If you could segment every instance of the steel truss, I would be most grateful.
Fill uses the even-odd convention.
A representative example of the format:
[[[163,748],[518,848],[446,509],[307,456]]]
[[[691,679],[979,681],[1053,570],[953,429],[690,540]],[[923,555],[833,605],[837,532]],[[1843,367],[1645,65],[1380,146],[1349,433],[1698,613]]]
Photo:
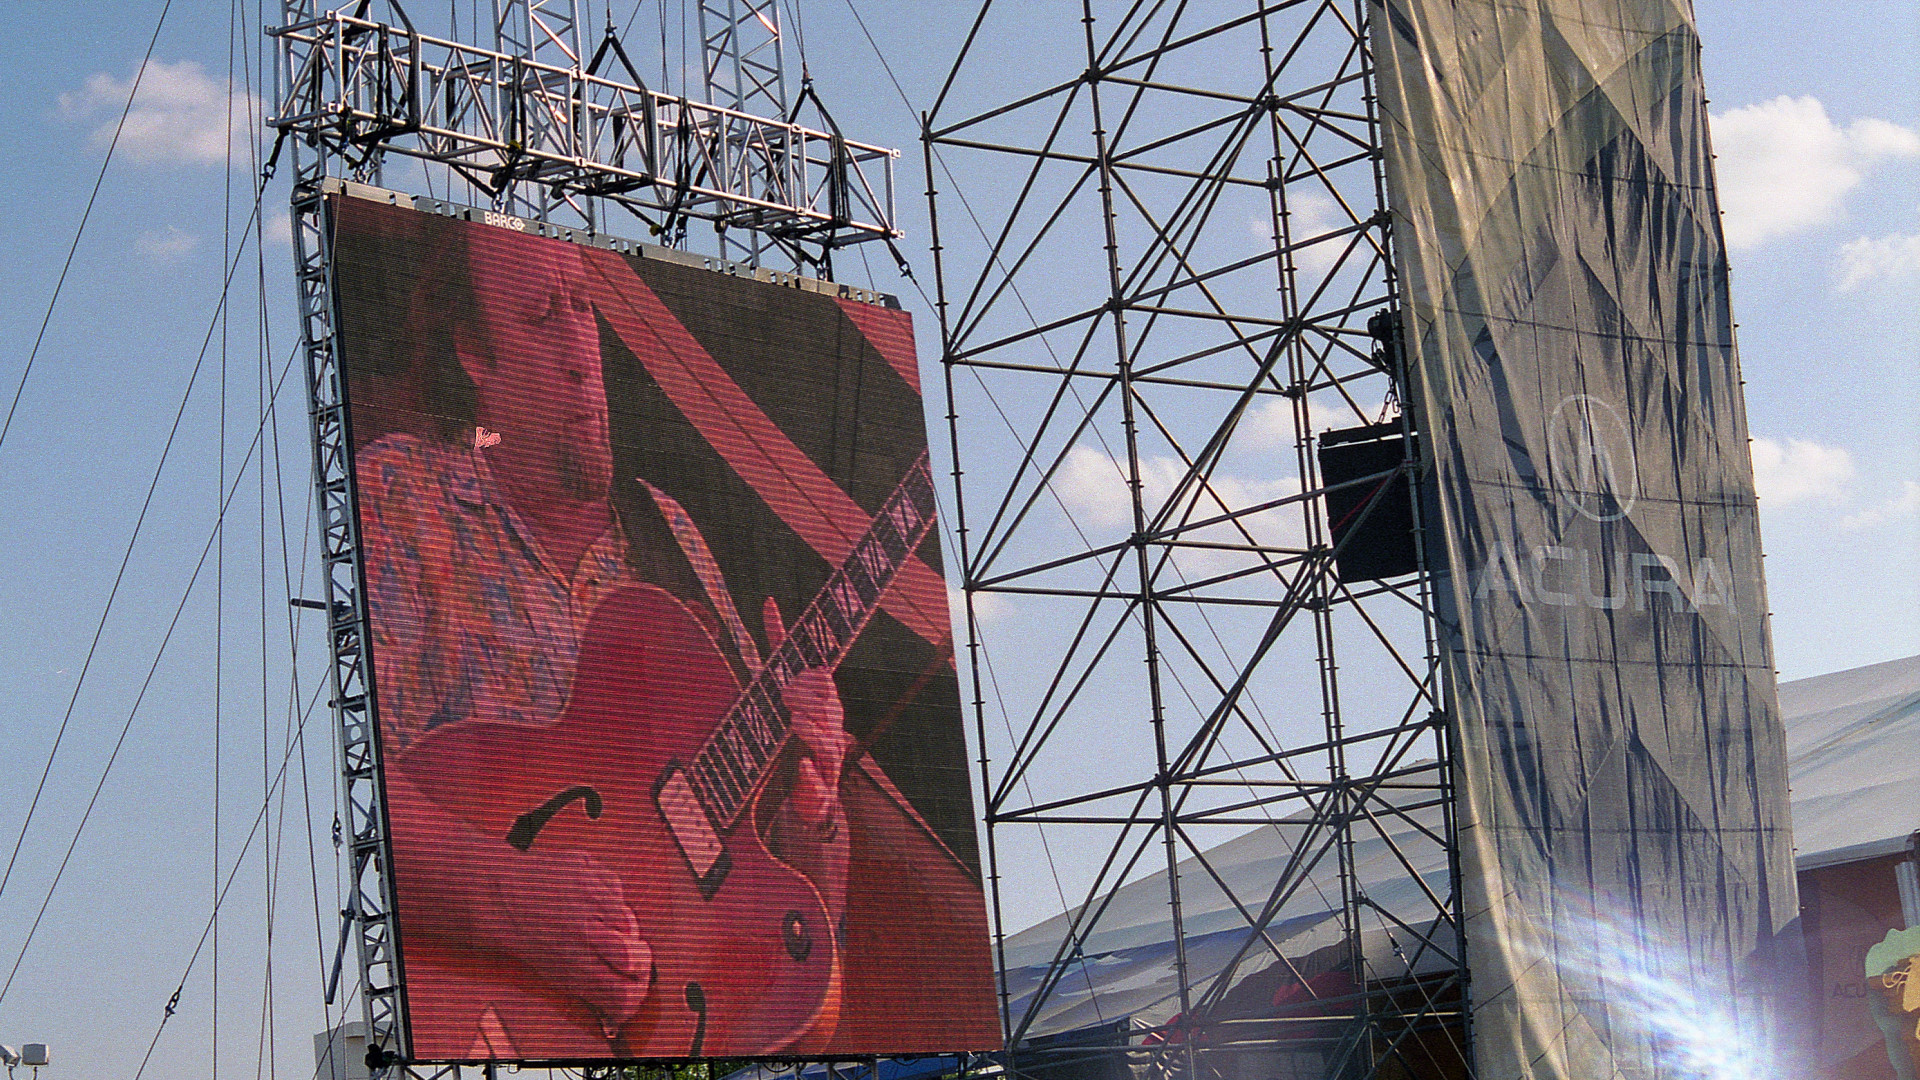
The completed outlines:
[[[1172,997],[1149,1030],[1061,1052],[1186,1076],[1463,1076],[1469,1066],[1449,738],[1429,575],[1341,583],[1315,454],[1317,432],[1396,418],[1403,436],[1418,430],[1406,394],[1364,0],[1174,4],[1085,2],[1079,20],[984,8],[924,128],[972,675],[1009,1051],[1022,1068],[1066,1064],[1033,1049],[1052,1008],[1082,991],[1111,950],[1101,939],[1120,886],[1160,872],[1172,931]],[[1030,920],[1058,887],[1068,909],[1031,991],[1010,989],[1008,920]],[[1203,853],[1256,825],[1273,830],[1277,871],[1249,892]],[[1228,992],[1248,973],[1270,967],[1294,1004],[1280,1018],[1237,1012]],[[1225,963],[1192,952],[1203,933],[1217,949],[1222,917],[1239,929]],[[1307,951],[1348,979],[1308,983]],[[1408,438],[1399,474],[1421,476],[1416,439]],[[1011,33],[1024,43],[1017,65],[995,47]],[[1212,904],[1204,927],[1186,910],[1200,893]],[[1330,911],[1313,934],[1283,922]],[[1004,103],[962,114],[956,101]]]
[[[597,232],[605,206],[630,212],[670,246],[684,245],[690,219],[764,238],[743,248],[757,267],[761,252],[779,251],[797,268],[828,269],[836,248],[899,237],[894,224],[894,150],[844,139],[817,104],[825,129],[801,125],[784,112],[757,115],[747,109],[784,104],[783,82],[766,74],[780,60],[776,28],[772,44],[753,42],[732,21],[705,41],[709,85],[726,100],[704,102],[648,89],[612,30],[588,55],[572,0],[494,0],[493,49],[421,34],[393,0],[393,24],[367,18],[365,3],[325,11],[322,0],[283,0],[284,24],[269,31],[278,40],[276,106],[267,124],[342,162],[356,179],[375,179],[383,157],[395,153],[440,164],[493,201],[496,209],[545,220],[567,212]],[[737,23],[760,26],[763,4],[710,0],[701,6],[702,28],[729,15],[707,11],[738,6]]]
[[[783,39],[780,30],[779,0],[698,0],[698,21],[703,50],[703,75],[707,101],[749,115],[784,117],[791,116],[785,80]],[[722,228],[718,237],[721,255],[757,266],[773,244],[772,238],[758,230],[730,232]],[[719,135],[749,159],[755,158],[756,137],[750,126],[733,123]]]
[[[379,752],[373,724],[373,668],[366,647],[372,636],[360,583],[363,579],[346,422],[345,375],[340,362],[333,301],[332,260],[323,204],[330,185],[327,155],[296,154],[292,212],[301,334],[305,361],[331,655],[331,701],[340,745],[349,879],[341,945],[354,944],[369,1046],[387,1052],[406,1044],[386,839],[387,825],[378,772]],[[330,993],[338,991],[338,977],[329,982]]]

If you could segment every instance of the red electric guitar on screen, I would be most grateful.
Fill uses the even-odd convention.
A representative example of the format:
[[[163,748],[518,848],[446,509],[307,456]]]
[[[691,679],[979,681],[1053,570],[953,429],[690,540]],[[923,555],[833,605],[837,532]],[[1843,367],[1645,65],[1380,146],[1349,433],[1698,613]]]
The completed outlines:
[[[763,826],[777,805],[777,789],[795,762],[782,689],[803,670],[834,669],[863,630],[882,594],[934,524],[935,500],[924,452],[838,568],[744,689],[707,626],[670,594],[648,585],[623,589],[601,604],[583,637],[572,697],[563,718],[551,725],[455,724],[427,733],[387,768],[443,811],[521,851],[580,852],[617,876],[651,953],[653,977],[637,1013],[613,1030],[575,995],[514,961],[459,940],[426,935],[403,938],[414,1057],[423,1060],[570,1060],[762,1055],[801,1052],[832,1031],[840,999],[841,930],[815,882],[768,851]],[[408,875],[473,873],[420,839],[396,835],[395,873],[401,933],[408,933]]]

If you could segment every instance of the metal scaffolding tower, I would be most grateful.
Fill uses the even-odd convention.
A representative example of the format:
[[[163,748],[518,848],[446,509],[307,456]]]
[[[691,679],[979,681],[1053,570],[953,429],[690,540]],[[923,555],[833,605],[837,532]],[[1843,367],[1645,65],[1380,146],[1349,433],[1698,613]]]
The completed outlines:
[[[1394,1077],[1467,1075],[1465,981],[1452,798],[1452,751],[1416,497],[1413,571],[1378,580],[1341,570],[1392,485],[1423,473],[1398,325],[1365,0],[1179,5],[1085,0],[1077,17],[985,6],[924,125],[971,665],[1010,1050],[1025,1070],[1102,1057],[1179,1076]],[[1128,882],[1157,881],[1173,932],[1169,1000],[1151,1027],[1042,1051],[1032,1036],[1059,1034],[1066,1002],[1113,1021],[1085,996],[1103,962],[1124,960],[1108,920]],[[1385,469],[1331,484],[1320,475],[1324,431],[1366,426],[1403,450]],[[1209,863],[1210,847],[1256,828],[1271,831],[1276,870],[1253,891]],[[1028,921],[1057,890],[1067,914],[1043,925],[1049,958],[1028,972],[1006,951],[1007,924]],[[1260,969],[1271,973],[1276,1011],[1248,1014],[1233,989]],[[1358,493],[1360,506],[1331,521],[1327,503]]]
[[[564,73],[582,70],[582,42],[578,0],[492,0],[493,48],[499,56],[523,59],[524,64],[506,66],[505,75],[516,85],[511,88],[541,102],[566,99],[572,90]],[[552,108],[519,109],[516,130],[520,142],[533,153],[551,157],[569,156],[572,124],[568,113]],[[544,220],[553,212],[553,192],[543,184],[516,185],[509,183],[496,193],[496,207]],[[588,199],[583,206],[590,225],[594,223],[593,204]]]

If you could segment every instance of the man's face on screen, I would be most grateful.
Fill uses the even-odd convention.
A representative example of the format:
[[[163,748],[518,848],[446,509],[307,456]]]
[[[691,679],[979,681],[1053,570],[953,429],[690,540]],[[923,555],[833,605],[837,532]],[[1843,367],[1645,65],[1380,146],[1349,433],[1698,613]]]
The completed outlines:
[[[478,334],[460,335],[460,359],[478,388],[478,423],[501,436],[501,444],[489,454],[495,460],[512,459],[516,467],[544,474],[560,496],[578,501],[606,497],[612,466],[598,329],[585,285],[585,266],[577,249],[563,243],[533,243],[496,229],[478,229],[470,242],[470,272],[476,299]]]

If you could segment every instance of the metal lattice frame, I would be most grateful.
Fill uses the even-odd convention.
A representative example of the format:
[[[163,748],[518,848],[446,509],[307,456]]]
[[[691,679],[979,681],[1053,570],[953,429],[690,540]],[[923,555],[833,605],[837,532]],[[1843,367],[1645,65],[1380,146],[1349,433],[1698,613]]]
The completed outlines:
[[[581,66],[583,56],[578,1],[574,0],[493,0],[493,19],[495,30],[495,48],[503,55],[522,57],[547,66],[564,69]]]
[[[332,264],[323,203],[329,186],[326,155],[303,155],[296,150],[292,213],[302,340],[305,361],[331,656],[331,701],[340,745],[349,882],[342,946],[354,942],[369,1046],[391,1051],[407,1045],[386,842],[387,820],[378,776],[378,749],[372,716],[373,672],[366,646],[371,636],[361,587],[360,549],[346,426],[344,374],[340,364],[333,298]]]
[[[699,0],[698,21],[703,50],[703,77],[708,101],[746,115],[790,117],[784,70],[784,56],[778,0]],[[731,123],[720,134],[731,150],[726,157],[740,172],[733,182],[744,190],[763,190],[776,186],[782,148],[764,141],[763,134],[752,125]],[[717,222],[722,256],[758,266],[773,246],[769,238],[755,228],[751,212],[738,222],[744,231],[728,231],[725,221]]]
[[[1096,865],[1058,870],[1070,909],[1052,959],[1030,995],[1002,998],[1010,1049],[1017,1050],[1092,958],[1115,890],[1155,869],[1166,874],[1179,1018],[1150,1034],[1156,1066],[1185,1075],[1236,1075],[1227,1055],[1268,1053],[1305,1076],[1418,1076],[1465,1067],[1467,1037],[1449,736],[1428,574],[1347,585],[1337,580],[1315,451],[1316,433],[1394,417],[1412,434],[1402,361],[1364,0],[1179,5],[1085,2],[1078,21],[1018,13],[1027,56],[1055,55],[1062,68],[1017,88],[989,50],[999,30],[989,4],[926,121],[925,137],[971,664],[1002,970],[1009,905],[1056,884],[1008,869],[1065,851],[1106,853]],[[1311,1038],[1245,1019],[1213,1021],[1239,975],[1272,965],[1305,984],[1275,926],[1304,907],[1323,906],[1358,990],[1319,1002]],[[1226,965],[1194,966],[1181,863],[1227,893],[1243,936]],[[1273,825],[1286,848],[1281,871],[1255,895],[1237,896],[1201,853],[1249,826]],[[961,116],[956,100],[1006,102]],[[1001,641],[990,619],[1026,621]],[[1400,469],[1420,475],[1416,439]]]
[[[568,214],[594,232],[605,228],[603,206],[630,212],[665,243],[683,243],[688,220],[710,220],[720,231],[761,233],[758,250],[778,250],[797,267],[826,267],[838,247],[894,239],[894,164],[898,152],[790,121],[785,113],[766,115],[649,90],[613,36],[584,57],[572,0],[499,0],[493,49],[421,34],[394,5],[398,26],[372,20],[357,3],[326,11],[321,0],[286,0],[283,25],[270,30],[279,46],[277,100],[268,124],[334,158],[358,179],[376,179],[382,157],[397,153],[440,165],[501,210],[549,221]],[[737,29],[708,41],[710,71],[712,49],[747,44]],[[760,72],[758,59],[741,58],[741,71]],[[758,107],[766,95],[756,90],[741,100]]]
[[[709,102],[758,115],[786,116],[788,109],[778,0],[700,0],[698,15],[703,47],[703,71]]]
[[[493,0],[494,50],[500,55],[532,62],[506,66],[505,73],[524,95],[550,99],[568,95],[572,88],[559,72],[579,71],[584,66],[578,0]],[[570,156],[572,127],[569,116],[550,108],[520,109],[516,132],[521,146],[547,158]],[[535,183],[506,185],[495,195],[498,208],[545,220],[551,212],[554,195],[549,187]],[[590,224],[596,210],[589,199],[579,205]]]

